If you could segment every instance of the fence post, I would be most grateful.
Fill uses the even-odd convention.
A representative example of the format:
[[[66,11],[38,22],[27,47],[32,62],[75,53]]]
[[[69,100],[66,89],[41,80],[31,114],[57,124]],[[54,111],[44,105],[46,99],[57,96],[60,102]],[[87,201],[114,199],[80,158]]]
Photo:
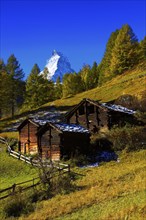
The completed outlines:
[[[34,158],[30,157],[30,162],[33,167],[33,159]]]
[[[16,193],[15,192],[16,184],[13,184],[12,187],[12,194]]]
[[[68,171],[70,174],[70,164],[68,164]]]
[[[10,156],[11,150],[11,149],[10,147],[9,154]]]
[[[59,171],[59,175],[61,175],[61,169],[59,161],[58,163]]]
[[[18,157],[19,161],[21,157],[21,153],[19,153],[19,159]]]

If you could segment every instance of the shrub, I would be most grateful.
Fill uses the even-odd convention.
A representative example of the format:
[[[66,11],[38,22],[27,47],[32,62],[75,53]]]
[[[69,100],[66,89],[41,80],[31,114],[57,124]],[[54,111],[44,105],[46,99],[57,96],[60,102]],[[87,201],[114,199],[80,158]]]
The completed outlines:
[[[113,143],[113,149],[117,151],[118,150],[124,150],[124,149],[128,151],[132,151],[137,150],[144,149],[146,145],[146,138],[145,131],[146,133],[146,128],[142,127],[128,127],[126,126],[122,128],[115,128],[111,129],[111,130],[108,135],[109,140]]]
[[[82,154],[77,154],[69,160],[68,161],[68,162],[71,166],[72,167],[86,165],[89,163],[87,156]]]
[[[51,191],[53,195],[60,194],[66,194],[74,190],[75,186],[72,183],[72,181],[70,176],[66,174],[67,175],[63,175],[57,176],[56,177],[52,179],[51,186]]]
[[[16,194],[11,196],[7,199],[7,203],[4,206],[4,211],[5,217],[18,217],[22,214],[27,214],[32,211],[34,210],[34,206],[32,205],[30,201],[25,195],[26,194],[21,195],[21,193]]]

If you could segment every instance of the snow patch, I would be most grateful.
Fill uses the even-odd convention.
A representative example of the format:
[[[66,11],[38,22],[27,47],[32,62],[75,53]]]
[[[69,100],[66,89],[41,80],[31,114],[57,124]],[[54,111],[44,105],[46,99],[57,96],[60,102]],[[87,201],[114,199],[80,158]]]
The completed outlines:
[[[89,133],[88,129],[85,128],[79,125],[71,124],[57,123],[55,123],[55,125],[59,130],[63,131],[72,132],[85,133]]]
[[[134,114],[137,112],[135,111],[122,106],[113,104],[102,103],[101,105],[107,108],[112,110],[117,111],[123,112],[129,114]]]

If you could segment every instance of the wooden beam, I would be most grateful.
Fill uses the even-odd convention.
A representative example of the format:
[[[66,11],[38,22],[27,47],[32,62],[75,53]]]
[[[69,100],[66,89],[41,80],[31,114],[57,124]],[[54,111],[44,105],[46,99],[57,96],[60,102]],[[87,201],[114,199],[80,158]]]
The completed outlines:
[[[85,105],[85,115],[87,128],[89,129],[89,125],[88,112],[88,104],[86,100]]]
[[[99,112],[98,108],[99,107],[95,106],[95,118],[98,126],[100,126]]]
[[[50,152],[50,160],[52,160],[52,151],[51,138],[52,138],[51,133],[52,128],[50,126],[49,129],[49,138]]]
[[[75,114],[76,116],[76,124],[79,124],[79,119],[78,121],[79,116],[77,110]]]

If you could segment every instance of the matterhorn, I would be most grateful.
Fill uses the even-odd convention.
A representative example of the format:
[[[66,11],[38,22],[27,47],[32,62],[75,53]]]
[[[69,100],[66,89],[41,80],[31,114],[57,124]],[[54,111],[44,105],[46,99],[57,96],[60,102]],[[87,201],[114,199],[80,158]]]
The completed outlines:
[[[48,80],[52,80],[52,81],[56,82],[57,78],[60,77],[61,82],[63,78],[63,76],[64,74],[69,73],[73,73],[74,71],[71,67],[70,63],[66,57],[61,53],[56,51],[55,49],[52,53],[52,55],[50,59],[48,60],[46,65],[44,69],[40,74],[45,74],[47,71],[47,76],[46,76]]]

